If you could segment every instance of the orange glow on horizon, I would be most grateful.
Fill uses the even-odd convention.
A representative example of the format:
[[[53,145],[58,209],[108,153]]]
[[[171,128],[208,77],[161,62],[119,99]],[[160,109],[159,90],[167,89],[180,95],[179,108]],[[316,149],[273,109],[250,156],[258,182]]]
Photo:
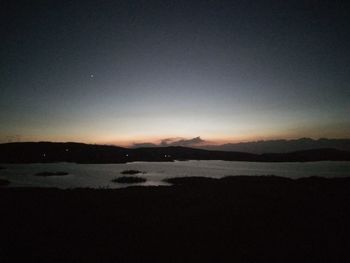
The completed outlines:
[[[82,134],[78,133],[67,135],[59,135],[55,134],[44,136],[39,136],[39,134],[29,134],[26,136],[0,136],[0,143],[13,142],[36,142],[40,141],[63,142],[78,142],[90,144],[95,144],[114,145],[124,147],[130,147],[136,144],[149,143],[159,145],[162,141],[162,140],[170,138],[170,142],[181,140],[191,140],[199,137],[204,141],[197,144],[191,144],[192,146],[213,145],[220,145],[230,143],[251,142],[265,140],[277,140],[284,139],[288,140],[297,139],[304,137],[315,139],[322,138],[330,138],[335,139],[348,138],[348,131],[347,127],[341,129],[333,130],[326,127],[319,127],[319,129],[309,128],[304,127],[302,128],[292,128],[281,131],[269,130],[262,130],[248,129],[235,135],[210,133],[194,134],[188,133],[179,135],[169,134],[141,135],[139,132],[135,133],[105,133],[101,132],[97,136],[95,131],[88,134]]]

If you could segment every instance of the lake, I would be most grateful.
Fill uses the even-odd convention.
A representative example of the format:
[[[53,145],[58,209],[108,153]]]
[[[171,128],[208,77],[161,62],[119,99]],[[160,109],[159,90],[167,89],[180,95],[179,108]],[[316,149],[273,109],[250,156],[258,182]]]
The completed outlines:
[[[6,169],[0,170],[0,178],[9,180],[11,182],[10,186],[37,187],[56,187],[64,189],[81,187],[100,188],[118,188],[128,186],[128,184],[111,183],[112,179],[122,175],[121,171],[132,169],[146,172],[147,173],[139,175],[147,179],[146,183],[141,183],[136,185],[167,185],[161,180],[173,177],[196,176],[202,176],[218,178],[231,175],[273,175],[294,178],[298,178],[312,176],[320,176],[328,178],[350,176],[350,162],[323,161],[319,162],[294,163],[275,163],[220,161],[192,161],[158,162],[137,162],[122,164],[87,164],[65,163],[47,163],[25,164],[2,164]],[[35,176],[36,173],[43,172],[57,172],[59,171],[69,172],[69,175],[44,177]]]

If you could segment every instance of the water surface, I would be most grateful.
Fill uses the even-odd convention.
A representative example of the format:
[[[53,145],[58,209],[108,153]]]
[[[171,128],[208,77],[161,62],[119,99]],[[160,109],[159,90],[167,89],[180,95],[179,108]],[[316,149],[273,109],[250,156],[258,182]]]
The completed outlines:
[[[312,176],[320,176],[328,178],[350,176],[350,162],[339,162],[331,161],[296,163],[272,163],[250,162],[220,161],[186,161],[164,162],[137,162],[122,164],[80,164],[70,163],[6,164],[2,164],[6,169],[0,171],[0,177],[11,181],[11,186],[45,187],[72,188],[80,187],[103,188],[118,188],[130,185],[114,183],[110,182],[114,177],[122,176],[120,173],[124,170],[133,169],[147,172],[139,176],[145,177],[148,181],[137,185],[164,185],[163,179],[174,177],[195,176],[204,176],[218,178],[231,175],[273,175],[294,178],[298,178]],[[64,171],[70,174],[66,176],[40,177],[35,175],[37,172],[51,172]]]

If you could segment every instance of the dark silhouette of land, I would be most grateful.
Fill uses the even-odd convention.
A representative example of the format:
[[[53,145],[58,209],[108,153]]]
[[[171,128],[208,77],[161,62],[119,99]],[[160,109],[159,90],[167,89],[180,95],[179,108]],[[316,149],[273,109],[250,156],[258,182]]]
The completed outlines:
[[[64,176],[69,174],[68,172],[64,172],[58,171],[60,172],[41,172],[34,174],[37,176],[47,177],[50,176]]]
[[[147,172],[136,170],[125,170],[120,173],[122,174],[132,175],[139,174],[144,174]]]
[[[80,189],[68,190],[32,188],[0,188],[1,225],[0,246],[1,262],[30,262],[279,262],[350,262],[350,178],[325,179],[314,177],[295,180],[271,176],[263,177],[245,176],[237,176],[220,179],[204,178],[177,178],[166,180],[174,186],[150,187],[133,187],[115,190]]]
[[[142,183],[147,181],[146,179],[141,177],[135,176],[121,176],[123,177],[119,177],[112,179],[112,182],[119,183],[128,183],[126,184],[135,183]]]
[[[0,186],[6,186],[10,184],[10,181],[6,179],[1,179],[0,177]]]
[[[93,145],[78,143],[63,143],[39,142],[37,143],[12,143],[0,144],[0,163],[20,163],[65,162],[88,163],[122,163],[136,161],[159,161],[190,160],[216,160],[239,161],[276,162],[300,162],[330,160],[350,160],[350,152],[333,149],[315,149],[286,153],[277,153],[255,154],[241,152],[213,151],[176,146],[166,147],[139,148],[133,149],[103,145]]]
[[[200,146],[200,148],[209,150],[226,151],[237,151],[253,153],[259,154],[264,153],[284,153],[298,151],[303,151],[313,149],[329,148],[347,151],[350,151],[350,139],[332,139],[322,138],[317,140],[309,138],[299,138],[301,139],[287,140],[266,140],[249,142],[231,143],[224,144],[220,145],[210,145]]]

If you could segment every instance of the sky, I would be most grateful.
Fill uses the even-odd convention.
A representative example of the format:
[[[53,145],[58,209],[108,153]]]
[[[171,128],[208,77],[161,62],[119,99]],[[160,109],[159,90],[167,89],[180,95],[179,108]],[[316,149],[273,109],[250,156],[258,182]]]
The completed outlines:
[[[200,136],[199,143],[208,142],[214,144],[252,140],[309,137],[348,138],[350,133],[350,20],[349,15],[350,5],[349,1],[189,1],[103,1],[52,1],[48,0],[24,1],[0,1],[1,42],[0,47],[0,142],[17,141],[66,141],[126,145],[142,143],[161,143],[165,140],[190,140]]]

